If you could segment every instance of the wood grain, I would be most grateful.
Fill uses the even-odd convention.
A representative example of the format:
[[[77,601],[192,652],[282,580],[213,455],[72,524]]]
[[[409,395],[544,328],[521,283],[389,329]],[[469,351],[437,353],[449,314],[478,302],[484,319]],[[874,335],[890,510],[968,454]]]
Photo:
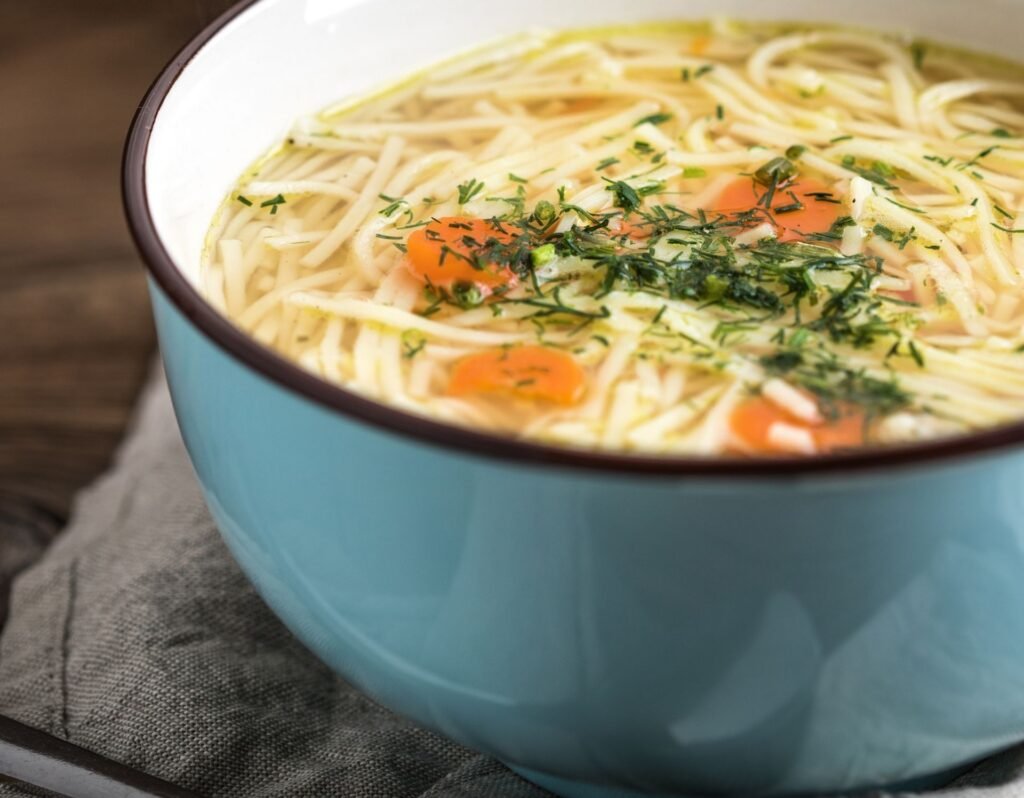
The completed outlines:
[[[121,147],[132,115],[151,80],[189,36],[230,4],[227,0],[163,0],[157,3],[124,0],[35,0],[0,3],[0,99],[0,344],[0,511],[16,508],[19,516],[32,509],[55,526],[66,516],[73,493],[105,468],[126,424],[136,394],[154,351],[154,338],[142,270],[122,219],[119,183]]]

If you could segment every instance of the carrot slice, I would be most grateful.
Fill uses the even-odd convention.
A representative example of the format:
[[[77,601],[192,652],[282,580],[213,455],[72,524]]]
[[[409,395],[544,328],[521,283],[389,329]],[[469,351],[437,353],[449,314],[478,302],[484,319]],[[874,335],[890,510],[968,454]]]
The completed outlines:
[[[772,204],[772,211],[778,239],[783,242],[803,240],[808,234],[828,232],[840,214],[841,205],[809,195],[829,192],[829,188],[814,179],[800,178],[782,186],[776,191]],[[714,210],[728,214],[748,211],[758,206],[758,202],[765,193],[765,189],[750,178],[740,178],[727,185],[715,202]],[[801,209],[780,213],[776,209],[794,205],[791,191],[803,207]]]
[[[863,446],[865,413],[854,405],[841,406],[837,416],[820,424],[812,425],[795,418],[764,397],[753,397],[740,403],[734,410],[730,418],[730,430],[751,451],[761,454],[782,453],[772,443],[769,435],[772,425],[779,422],[810,431],[819,451],[824,452]]]
[[[584,371],[571,356],[559,350],[541,346],[520,346],[485,351],[461,359],[454,366],[448,389],[449,394],[457,396],[484,393],[508,394],[529,399],[543,400],[565,405],[576,403],[583,391],[585,379]]]
[[[612,235],[616,237],[625,236],[635,240],[642,240],[650,237],[651,231],[647,228],[639,221],[624,218],[618,221],[617,229],[611,231]]]
[[[847,406],[840,409],[838,417],[829,420],[824,424],[814,428],[812,432],[819,450],[826,451],[855,448],[864,444],[865,415],[863,411],[852,406]]]
[[[408,267],[417,276],[438,286],[448,288],[459,283],[474,284],[484,290],[485,295],[499,287],[513,285],[517,277],[507,266],[487,261],[480,262],[481,255],[494,245],[511,244],[515,239],[515,235],[486,220],[470,217],[441,217],[414,231],[407,239]]]

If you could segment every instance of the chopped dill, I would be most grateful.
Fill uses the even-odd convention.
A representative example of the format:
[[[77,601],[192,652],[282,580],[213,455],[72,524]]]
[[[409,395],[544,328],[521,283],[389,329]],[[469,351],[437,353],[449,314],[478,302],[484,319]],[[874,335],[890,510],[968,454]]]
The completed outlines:
[[[923,67],[928,48],[925,44],[919,41],[915,41],[910,44],[910,51],[915,70],[916,68],[919,72]]]
[[[885,197],[886,200],[892,204],[905,210],[920,214],[924,214],[926,212],[922,209],[907,205],[899,202],[895,200],[890,197]]]
[[[274,215],[278,212],[278,207],[286,203],[286,199],[283,195],[279,194],[274,197],[265,201],[260,204],[260,208],[270,208],[270,214]]]
[[[378,198],[389,204],[378,213],[386,217],[391,217],[404,206],[409,205],[404,198],[390,196],[383,194],[379,194]]]
[[[401,333],[402,353],[403,357],[410,360],[416,357],[419,353],[423,351],[427,343],[427,338],[420,330],[408,329]]]
[[[461,206],[467,204],[483,190],[485,186],[483,182],[479,181],[474,178],[463,184],[461,184],[457,187],[458,193],[458,202]]]
[[[855,156],[847,155],[842,159],[841,163],[844,168],[887,190],[893,190],[897,187],[891,183],[889,179],[896,176],[895,170],[889,165],[880,161],[873,161],[871,165],[867,167],[858,164]]]
[[[670,121],[673,117],[673,115],[668,113],[655,113],[637,120],[632,127],[638,127],[644,124],[651,124],[657,126]]]

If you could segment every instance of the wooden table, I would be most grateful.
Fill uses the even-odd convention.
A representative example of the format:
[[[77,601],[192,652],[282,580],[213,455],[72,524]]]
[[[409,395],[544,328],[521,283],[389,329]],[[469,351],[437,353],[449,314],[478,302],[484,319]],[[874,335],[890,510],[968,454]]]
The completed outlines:
[[[142,270],[122,220],[119,181],[120,150],[134,109],[158,71],[191,34],[231,4],[228,0],[34,0],[27,2],[0,2],[0,334],[0,534],[33,517],[39,529],[55,531],[67,515],[72,494],[105,468],[127,422],[131,407],[154,352],[154,338]]]

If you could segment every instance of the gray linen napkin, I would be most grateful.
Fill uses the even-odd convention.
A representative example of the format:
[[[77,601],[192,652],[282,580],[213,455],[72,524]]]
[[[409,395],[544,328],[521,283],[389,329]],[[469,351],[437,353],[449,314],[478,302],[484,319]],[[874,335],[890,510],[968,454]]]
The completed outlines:
[[[144,394],[136,422],[110,473],[79,497],[71,525],[38,563],[21,574],[12,590],[9,619],[0,639],[0,713],[207,796],[389,798],[539,798],[547,795],[495,762],[414,726],[379,707],[330,672],[291,636],[258,598],[224,548],[207,513],[174,422],[162,373],[157,372]],[[940,794],[946,798],[1014,798],[1024,795],[1024,745],[984,764]],[[0,783],[0,797],[41,794]]]

